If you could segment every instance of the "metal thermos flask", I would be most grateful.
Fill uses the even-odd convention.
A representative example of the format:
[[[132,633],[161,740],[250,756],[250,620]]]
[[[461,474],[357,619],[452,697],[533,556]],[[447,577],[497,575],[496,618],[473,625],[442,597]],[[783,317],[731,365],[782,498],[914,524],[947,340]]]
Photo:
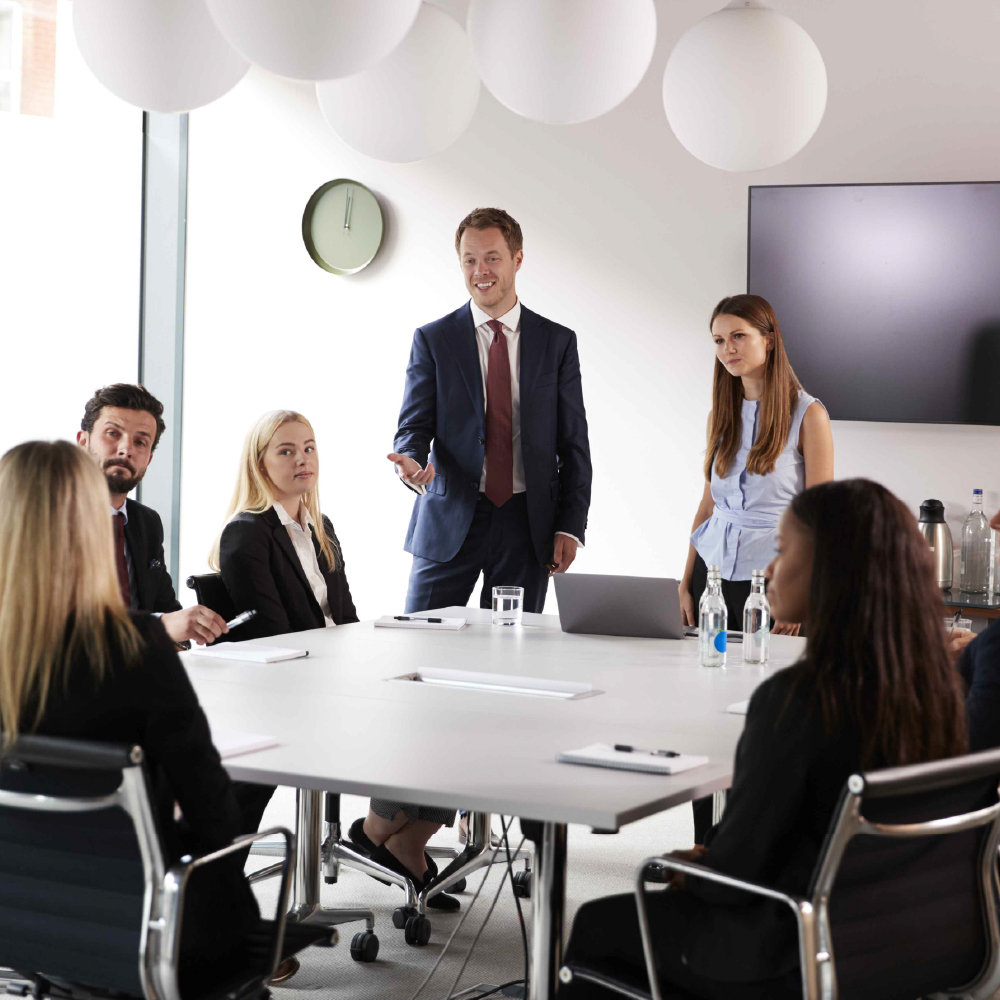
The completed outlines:
[[[929,499],[920,505],[919,528],[926,539],[934,555],[936,577],[939,587],[946,590],[951,589],[953,584],[953,543],[950,531],[944,516],[944,505],[938,499]]]

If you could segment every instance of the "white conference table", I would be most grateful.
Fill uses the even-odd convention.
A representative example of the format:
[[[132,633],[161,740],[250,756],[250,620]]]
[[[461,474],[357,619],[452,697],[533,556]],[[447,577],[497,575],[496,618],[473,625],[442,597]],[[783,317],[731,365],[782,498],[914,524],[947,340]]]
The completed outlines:
[[[432,614],[466,618],[470,625],[459,631],[375,628],[371,621],[257,640],[268,644],[309,649],[308,658],[264,664],[183,655],[185,665],[213,727],[267,734],[281,745],[227,760],[226,767],[234,779],[516,816],[541,822],[532,886],[532,1000],[549,1000],[556,995],[562,950],[567,824],[578,823],[606,831],[728,787],[743,716],[726,713],[727,706],[748,699],[760,681],[802,655],[804,639],[772,635],[770,661],[766,667],[743,666],[741,644],[732,644],[726,669],[699,668],[696,639],[663,640],[565,634],[556,616],[525,614],[521,627],[493,627],[489,610],[447,607]],[[556,754],[600,741],[707,755],[709,764],[670,777],[556,763]],[[435,686],[396,678],[432,667],[590,683],[598,694],[568,700]]]

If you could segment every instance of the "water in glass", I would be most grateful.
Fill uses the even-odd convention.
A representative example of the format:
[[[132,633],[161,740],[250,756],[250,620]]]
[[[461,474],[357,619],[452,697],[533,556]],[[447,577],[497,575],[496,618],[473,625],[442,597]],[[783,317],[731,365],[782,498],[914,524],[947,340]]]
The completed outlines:
[[[492,625],[510,626],[519,625],[522,619],[523,587],[505,586],[495,586],[492,591]]]

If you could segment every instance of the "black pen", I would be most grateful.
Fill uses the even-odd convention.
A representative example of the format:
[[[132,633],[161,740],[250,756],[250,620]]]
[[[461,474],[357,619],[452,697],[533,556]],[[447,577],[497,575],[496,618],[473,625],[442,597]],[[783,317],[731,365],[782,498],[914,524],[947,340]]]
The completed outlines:
[[[425,621],[431,623],[443,623],[444,619],[435,617],[425,617],[403,616],[394,616],[394,620],[401,621]]]
[[[666,757],[671,758],[681,756],[676,752],[668,750],[649,750],[624,744],[614,744],[614,750],[622,752],[644,753],[650,755]]]

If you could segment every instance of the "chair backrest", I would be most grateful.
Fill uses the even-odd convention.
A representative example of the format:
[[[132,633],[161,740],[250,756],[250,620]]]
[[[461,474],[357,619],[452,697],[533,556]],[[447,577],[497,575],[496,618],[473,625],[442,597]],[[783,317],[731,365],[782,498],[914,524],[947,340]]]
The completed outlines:
[[[817,913],[821,950],[832,951],[840,996],[860,1000],[918,996],[996,979],[999,947],[995,869],[1000,824],[997,790],[1000,779],[1000,750],[851,776],[819,858],[810,893]]]
[[[188,576],[186,583],[188,587],[194,590],[198,603],[213,610],[223,618],[228,621],[235,617],[239,612],[234,605],[220,573],[213,573]]]
[[[164,876],[160,843],[147,789],[141,748],[34,736],[22,737],[0,757],[0,965],[22,973],[140,996],[153,996],[146,957],[146,927]]]

